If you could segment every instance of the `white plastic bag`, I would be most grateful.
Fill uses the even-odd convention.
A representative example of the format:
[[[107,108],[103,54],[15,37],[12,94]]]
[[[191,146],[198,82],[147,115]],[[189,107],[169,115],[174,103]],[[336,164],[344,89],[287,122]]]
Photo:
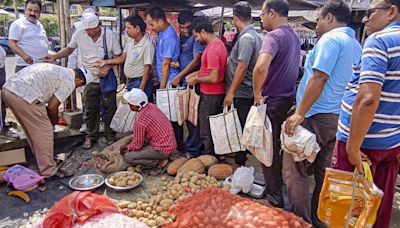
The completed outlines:
[[[232,104],[230,111],[228,111],[228,106],[224,107],[223,113],[217,115],[209,116],[209,118],[211,133],[214,144],[215,153],[220,155],[232,153],[245,150],[245,148],[240,141],[240,139],[242,136],[242,130],[238,116],[237,111]]]
[[[117,132],[131,132],[133,129],[133,125],[135,121],[137,116],[137,112],[134,112],[130,109],[129,104],[125,104],[121,102],[120,102],[118,106],[117,110],[110,124],[110,128]]]
[[[198,120],[198,108],[200,100],[200,95],[197,94],[194,88],[192,89],[190,89],[190,96],[188,110],[188,121],[192,123],[195,126],[197,126]]]
[[[272,166],[273,158],[273,149],[272,126],[270,120],[266,114],[266,103],[258,106],[252,106],[249,112],[243,132],[241,140],[242,144],[263,164],[267,167]]]
[[[244,193],[248,193],[251,189],[253,184],[254,178],[254,168],[252,167],[246,167],[242,166],[237,169],[236,170],[233,175],[227,178],[226,179],[224,183],[230,184],[231,185],[230,192],[236,194],[240,192],[241,191]]]
[[[164,89],[157,89],[156,94],[156,104],[159,109],[166,115],[169,120],[173,122],[177,122],[178,120],[177,116],[176,103],[176,93],[183,90],[184,88],[179,87],[177,88],[173,88],[171,84],[167,84],[167,87]]]

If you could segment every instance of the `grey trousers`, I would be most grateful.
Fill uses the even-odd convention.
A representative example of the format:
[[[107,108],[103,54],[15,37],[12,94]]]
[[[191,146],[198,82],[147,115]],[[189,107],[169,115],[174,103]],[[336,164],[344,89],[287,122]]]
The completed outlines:
[[[160,161],[164,160],[169,158],[171,156],[169,154],[165,154],[161,152],[155,150],[149,145],[144,147],[139,151],[136,151],[128,152],[124,154],[124,158],[125,162],[126,162],[133,166],[140,165],[142,165],[144,169],[149,169],[156,168]]]
[[[317,141],[321,149],[317,156],[315,161],[311,164],[307,161],[297,162],[294,161],[292,155],[284,153],[283,168],[288,194],[289,201],[295,214],[301,217],[306,221],[313,224],[316,227],[327,227],[324,223],[318,219],[317,213],[318,207],[319,197],[323,182],[325,173],[325,169],[331,165],[332,154],[335,144],[338,119],[338,114],[318,114],[307,118],[306,118],[302,125],[304,127],[315,134],[317,138]],[[307,173],[307,169],[310,165],[314,173],[315,185],[311,198],[309,190],[310,183]]]

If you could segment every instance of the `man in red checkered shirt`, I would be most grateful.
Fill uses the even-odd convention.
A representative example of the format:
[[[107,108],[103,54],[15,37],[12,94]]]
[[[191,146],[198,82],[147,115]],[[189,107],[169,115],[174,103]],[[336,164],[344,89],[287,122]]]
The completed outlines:
[[[141,165],[146,169],[156,168],[161,161],[168,159],[170,155],[176,151],[177,145],[173,129],[171,123],[163,113],[153,104],[148,102],[147,96],[141,89],[134,89],[124,94],[123,98],[128,102],[132,111],[138,112],[137,118],[133,127],[133,137],[127,148],[121,148],[121,152],[123,155],[126,162],[132,165]]]

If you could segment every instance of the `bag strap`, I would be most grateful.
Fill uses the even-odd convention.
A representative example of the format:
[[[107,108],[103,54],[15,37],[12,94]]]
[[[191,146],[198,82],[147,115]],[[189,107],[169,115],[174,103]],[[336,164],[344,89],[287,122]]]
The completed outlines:
[[[107,31],[105,27],[102,29],[104,30],[103,39],[103,45],[104,53],[104,57],[105,61],[107,59],[109,59],[108,54],[107,44],[106,39],[106,35]]]
[[[229,138],[227,126],[226,121],[226,113],[224,112],[222,116],[223,116],[224,121],[225,135],[227,139],[229,147],[231,153],[233,153],[232,146],[231,148],[231,143]]]

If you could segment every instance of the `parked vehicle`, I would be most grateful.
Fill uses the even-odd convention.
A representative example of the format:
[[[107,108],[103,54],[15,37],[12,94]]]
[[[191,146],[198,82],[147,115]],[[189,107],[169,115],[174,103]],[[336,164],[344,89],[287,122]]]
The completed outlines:
[[[0,37],[0,46],[5,50],[7,54],[13,54],[13,53],[9,46],[8,38],[6,37]]]

